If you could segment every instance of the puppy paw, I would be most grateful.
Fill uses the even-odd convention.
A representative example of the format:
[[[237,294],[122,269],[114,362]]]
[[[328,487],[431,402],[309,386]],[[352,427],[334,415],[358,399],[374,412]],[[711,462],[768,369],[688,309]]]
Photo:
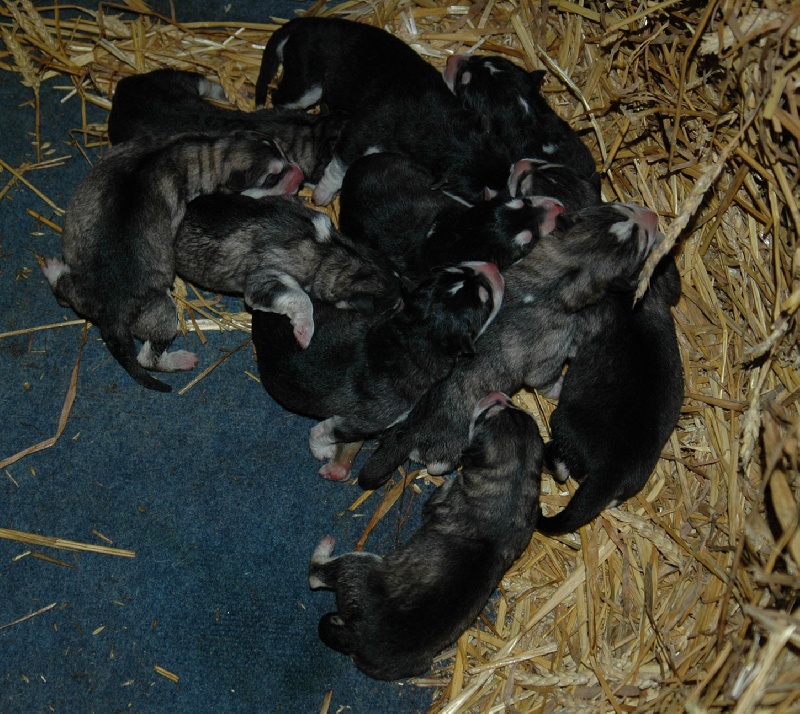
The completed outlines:
[[[166,352],[160,357],[158,367],[160,371],[165,371],[169,372],[178,371],[186,371],[194,369],[199,362],[198,356],[194,353],[183,350],[179,350],[172,352]]]
[[[335,539],[328,535],[327,535],[318,543],[313,552],[311,559],[312,563],[323,563],[330,559],[335,545]]]
[[[314,332],[314,326],[313,319],[310,318],[304,317],[297,317],[291,320],[295,338],[301,348],[306,349],[309,345]]]
[[[336,451],[336,444],[332,439],[333,423],[331,418],[318,423],[310,430],[309,439],[309,446],[312,453],[318,460],[327,460],[334,459]]]
[[[54,257],[46,257],[40,265],[40,269],[52,287],[54,286],[58,279],[68,268],[64,262],[58,258]]]
[[[319,469],[319,475],[325,479],[333,481],[347,481],[350,476],[350,465],[339,463],[332,461],[325,464]]]

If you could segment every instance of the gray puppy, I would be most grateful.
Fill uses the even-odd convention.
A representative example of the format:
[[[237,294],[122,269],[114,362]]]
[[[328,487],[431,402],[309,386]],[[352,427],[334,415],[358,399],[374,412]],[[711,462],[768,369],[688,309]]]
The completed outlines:
[[[310,296],[339,307],[370,313],[381,312],[396,307],[400,299],[399,281],[389,261],[368,246],[356,244],[334,229],[330,217],[308,207],[293,196],[268,197],[258,200],[243,195],[214,194],[199,197],[188,205],[186,215],[177,232],[175,247],[177,274],[194,284],[218,292],[243,295],[250,308],[284,314],[290,318],[297,341],[303,349],[308,346],[314,331],[313,308]]]
[[[434,492],[423,507],[421,527],[408,542],[384,558],[373,554],[349,553],[332,559],[334,540],[328,536],[317,545],[311,560],[309,582],[311,589],[328,588],[336,591],[337,610],[322,617],[318,632],[325,645],[351,656],[356,666],[371,678],[391,680],[422,674],[431,668],[433,657],[456,640],[474,622],[505,573],[528,545],[535,526],[543,447],[535,422],[527,413],[513,407],[507,396],[494,392],[478,402],[469,426],[470,443],[463,455],[463,471]]]
[[[197,364],[197,356],[187,351],[166,352],[177,333],[177,312],[170,291],[175,276],[174,237],[189,201],[206,192],[248,190],[260,196],[296,192],[303,176],[273,141],[251,131],[231,134],[200,133],[158,138],[145,138],[115,147],[93,168],[76,189],[68,205],[62,238],[63,260],[48,257],[41,267],[58,301],[96,325],[113,356],[137,382],[150,389],[168,392],[172,388],[148,374],[145,369],[164,371],[189,370]],[[137,357],[134,339],[144,343]]]
[[[327,112],[311,114],[299,110],[279,109],[264,109],[253,112],[245,112],[216,105],[207,100],[212,99],[228,104],[221,86],[196,73],[171,69],[162,69],[140,75],[129,76],[120,80],[115,89],[111,111],[108,118],[108,136],[113,145],[145,135],[169,135],[191,131],[223,131],[230,132],[241,130],[257,131],[275,140],[289,158],[301,168],[307,181],[313,184],[321,177],[323,169],[331,159],[334,145],[342,126],[343,116]]]
[[[605,297],[612,292],[632,290],[642,265],[659,239],[656,214],[646,208],[628,204],[605,203],[573,213],[571,228],[544,236],[527,256],[506,271],[506,292],[503,307],[484,335],[481,349],[470,362],[457,363],[450,375],[420,398],[406,419],[384,432],[380,445],[360,471],[359,484],[366,489],[374,489],[389,478],[394,469],[410,457],[426,464],[430,473],[444,473],[454,468],[469,436],[470,404],[489,391],[515,392],[523,386],[556,392],[560,384],[563,365],[588,340],[612,322],[615,313]]]

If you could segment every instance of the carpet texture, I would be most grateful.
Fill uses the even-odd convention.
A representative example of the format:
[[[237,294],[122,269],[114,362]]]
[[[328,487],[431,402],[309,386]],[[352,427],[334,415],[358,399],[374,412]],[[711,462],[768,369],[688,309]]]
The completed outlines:
[[[346,509],[361,493],[357,486],[323,481],[307,445],[311,422],[277,407],[252,376],[257,369],[244,333],[210,333],[204,346],[194,334],[177,338],[174,346],[198,352],[201,370],[232,350],[228,360],[182,396],[176,393],[194,377],[193,373],[162,375],[176,390],[166,395],[144,390],[112,359],[94,327],[83,344],[81,324],[0,338],[0,461],[55,434],[78,356],[77,394],[62,438],[53,446],[8,465],[0,473],[0,527],[135,551],[135,558],[51,549],[0,539],[0,712],[318,712],[328,691],[333,691],[329,712],[424,712],[431,701],[431,689],[372,681],[357,671],[348,658],[326,648],[317,637],[317,621],[334,606],[333,593],[308,590],[307,563],[317,541],[328,533],[337,539],[337,553],[353,548],[379,498],[376,494],[354,513]],[[24,182],[14,180],[0,202],[0,333],[76,319],[76,315],[56,303],[33,255],[60,255],[60,235],[26,212],[28,208],[60,225],[64,220]],[[90,165],[68,133],[81,125],[79,102],[64,99],[67,81],[55,77],[41,88],[41,133],[55,157],[65,157],[63,166],[26,172],[25,179],[62,209]],[[0,70],[1,158],[12,168],[35,160],[33,95],[16,73]],[[291,17],[311,3],[276,1],[263,3],[211,1],[175,4],[178,19],[264,21],[270,16]],[[368,539],[366,549],[384,553],[411,533],[421,499],[408,492]],[[3,190],[13,177],[5,170],[0,175]],[[151,4],[169,13],[169,2]]]

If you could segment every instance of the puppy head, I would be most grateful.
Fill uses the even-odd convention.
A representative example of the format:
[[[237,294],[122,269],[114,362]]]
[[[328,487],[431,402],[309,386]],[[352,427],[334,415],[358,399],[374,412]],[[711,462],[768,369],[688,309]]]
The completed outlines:
[[[232,137],[227,149],[220,158],[228,170],[228,176],[222,188],[230,192],[241,192],[255,198],[260,198],[267,195],[282,195],[296,193],[304,178],[302,171],[293,163],[288,160],[279,146],[271,139],[256,132],[237,132]]]
[[[514,406],[510,398],[503,393],[494,392],[481,399],[475,406],[470,425],[470,442],[463,456],[463,465],[465,470],[484,469],[499,476],[507,472],[508,465],[522,466],[525,472],[541,472],[544,448],[536,423],[530,415]]]
[[[564,207],[558,199],[542,196],[506,199],[498,197],[478,205],[465,214],[465,218],[480,228],[481,242],[488,252],[482,256],[488,258],[502,269],[508,267],[528,253],[540,238],[553,232],[564,213]]]
[[[495,264],[479,262],[466,262],[458,265],[440,269],[407,298],[404,313],[404,319],[417,325],[427,333],[431,344],[451,354],[474,354],[476,341],[494,319],[500,307],[505,283]]]
[[[513,164],[508,180],[508,191],[512,197],[547,196],[559,199],[569,214],[588,206],[597,205],[601,202],[599,177],[596,173],[589,179],[581,177],[571,168],[560,164],[556,164],[537,159],[523,159]]]
[[[649,254],[663,237],[657,228],[658,215],[649,209],[634,204],[606,203],[583,209],[571,216],[571,226],[565,231],[555,233],[543,240],[534,248],[536,265],[540,279],[556,292],[568,312],[574,312],[599,301],[608,291],[631,291],[635,289],[639,272]]]
[[[461,101],[465,109],[485,117],[495,117],[500,109],[515,117],[523,118],[535,110],[530,104],[540,98],[540,86],[545,73],[541,70],[529,72],[502,57],[494,56],[453,55],[448,59],[443,76],[449,88]]]

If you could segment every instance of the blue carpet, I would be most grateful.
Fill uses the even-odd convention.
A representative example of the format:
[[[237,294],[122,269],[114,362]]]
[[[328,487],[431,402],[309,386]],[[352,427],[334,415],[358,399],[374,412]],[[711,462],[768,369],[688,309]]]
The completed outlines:
[[[411,685],[375,682],[360,674],[346,657],[327,649],[317,638],[318,617],[333,608],[333,594],[308,591],[307,570],[312,547],[326,533],[335,536],[339,553],[354,546],[379,498],[375,495],[353,514],[346,509],[360,494],[359,487],[320,480],[306,440],[312,422],[280,410],[247,372],[257,372],[251,347],[242,348],[182,397],[176,393],[194,374],[164,375],[176,391],[166,395],[146,391],[127,376],[91,329],[82,351],[76,399],[62,438],[52,447],[13,463],[0,473],[0,527],[106,546],[97,533],[136,553],[135,559],[34,547],[0,539],[0,712],[318,712],[327,691],[333,690],[330,712],[416,712],[428,709],[432,691]],[[1,460],[54,434],[81,343],[81,325],[0,338]],[[0,202],[0,333],[76,318],[57,304],[35,262],[34,254],[60,255],[59,235],[25,211],[30,209],[60,224],[63,220],[29,188],[17,181]],[[45,82],[41,92],[42,137],[65,161],[62,167],[27,172],[25,178],[62,208],[90,166],[70,140],[69,130],[81,126],[79,102],[62,103],[64,79]],[[32,93],[14,73],[0,71],[2,159],[12,167],[35,161]],[[262,3],[210,1],[178,4],[178,19],[264,21],[268,16],[289,17],[310,4],[286,0]],[[206,346],[192,334],[175,343],[199,353],[202,369],[245,342],[245,334],[209,333]],[[414,526],[399,527],[413,496],[409,493],[367,541],[367,549],[385,553]],[[159,673],[155,666],[176,674],[177,683]],[[12,179],[8,172],[1,172],[0,190]],[[152,3],[169,14],[169,2]]]

